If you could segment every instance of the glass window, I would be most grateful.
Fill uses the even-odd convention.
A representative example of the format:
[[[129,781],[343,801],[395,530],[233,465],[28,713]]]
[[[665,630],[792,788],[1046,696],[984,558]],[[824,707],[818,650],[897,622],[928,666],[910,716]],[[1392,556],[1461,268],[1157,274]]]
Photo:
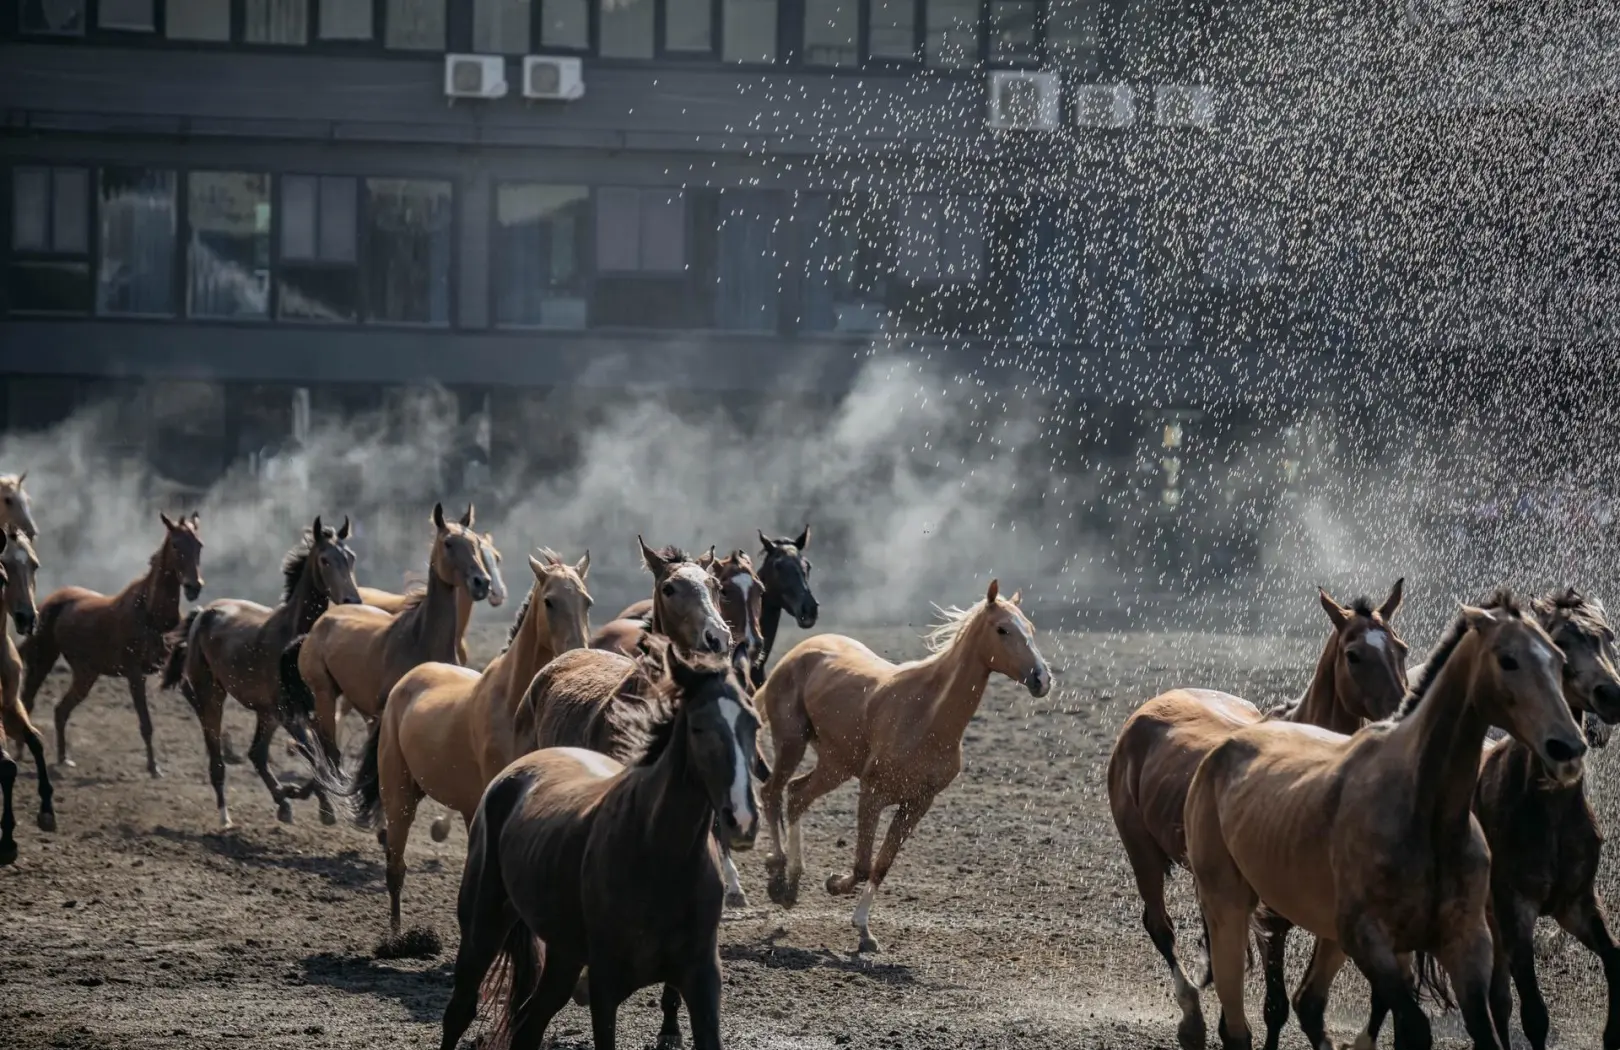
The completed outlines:
[[[680,191],[643,190],[641,196],[641,269],[650,272],[680,273],[686,269],[686,214],[684,197]]]
[[[155,28],[153,0],[100,0],[97,13],[97,21],[100,28],[109,29],[151,32]]]
[[[984,263],[984,212],[982,200],[918,194],[909,196],[905,201],[900,229],[899,270],[903,279],[916,283],[950,284],[979,281]]]
[[[1098,72],[1098,53],[1100,41],[1100,0],[1048,0],[1045,40],[1048,59],[1062,68],[1092,74]]]
[[[876,331],[883,325],[892,282],[896,238],[892,209],[885,200],[871,194],[857,193],[832,197],[816,194],[805,197],[805,226],[811,231],[806,253],[803,327],[810,331]]]
[[[219,41],[229,41],[231,33],[231,5],[221,0],[167,0],[165,11],[165,35],[172,39]]]
[[[541,46],[547,48],[575,50],[587,50],[590,46],[589,32],[590,0],[541,0]]]
[[[269,175],[254,173],[222,172],[192,172],[187,179],[189,234],[187,249],[188,285],[187,289],[188,315],[195,317],[254,319],[267,317],[270,291],[270,242],[272,210]]]
[[[1078,211],[1073,202],[1048,196],[1013,201],[1005,232],[1008,239],[1005,247],[992,253],[993,257],[1011,268],[1012,334],[1017,338],[1047,342],[1071,343],[1077,335],[1079,321],[1077,296],[1084,262],[1083,248]]]
[[[452,188],[450,182],[419,180],[371,178],[365,181],[366,261],[363,267],[367,319],[386,322],[445,325],[450,321],[450,261],[452,242]]]
[[[88,313],[92,296],[88,247],[89,173],[83,168],[17,168],[12,175],[12,238],[15,255],[6,271],[11,308],[21,312],[48,313]]]
[[[766,63],[775,61],[777,52],[777,0],[723,0],[723,59],[731,62]]]
[[[371,40],[373,36],[373,0],[320,0],[318,32],[322,40]]]
[[[654,0],[601,0],[599,53],[605,57],[630,58],[652,58],[654,49]]]
[[[859,10],[858,0],[805,0],[804,50],[803,61],[808,65],[851,66],[859,64],[858,40]]]
[[[495,264],[496,323],[501,325],[582,328],[586,326],[586,306],[583,294],[583,270],[590,232],[590,195],[588,187],[509,182],[496,188]]]
[[[308,7],[307,0],[246,0],[244,15],[244,40],[249,43],[285,45],[301,45],[307,42],[307,23]]]
[[[530,0],[474,0],[473,49],[476,53],[494,54],[523,54],[529,51],[529,22]]]
[[[388,0],[386,10],[385,45],[391,49],[443,51],[446,45],[446,0]]]
[[[927,60],[930,65],[942,68],[963,68],[977,65],[979,58],[979,0],[927,0],[927,33],[925,41]]]
[[[992,0],[990,7],[990,60],[1002,64],[1030,64],[1038,61],[1036,26],[1038,6],[1035,0]]]
[[[85,30],[85,11],[88,0],[21,0],[19,28],[25,33],[65,35],[82,35]]]
[[[175,311],[174,268],[177,233],[176,192],[177,178],[173,171],[112,167],[100,171],[98,211],[99,227],[97,281],[97,313],[106,314],[167,315]]]
[[[914,0],[869,0],[869,53],[872,58],[883,59],[914,60],[916,52]]]
[[[715,230],[713,323],[716,328],[729,330],[774,331],[779,325],[781,259],[779,254],[780,216],[780,193],[760,190],[729,190],[717,193],[717,214],[714,224],[696,223],[698,231]]]
[[[280,317],[334,322],[355,321],[359,315],[359,275],[356,260],[357,221],[356,212],[357,180],[349,177],[284,176],[281,182],[281,255],[278,273],[278,313]]]
[[[20,250],[47,251],[50,247],[50,213],[51,174],[48,168],[18,168],[13,173],[13,247]]]
[[[604,187],[597,191],[596,258],[598,269],[605,272],[653,272],[680,273],[686,270],[686,217],[684,197],[680,191],[650,190]]]
[[[665,46],[666,51],[707,53],[712,50],[712,24],[710,0],[664,0],[665,10]]]
[[[52,250],[59,252],[83,253],[88,251],[90,222],[89,211],[89,171],[81,168],[57,168],[52,171],[53,186],[52,209]]]

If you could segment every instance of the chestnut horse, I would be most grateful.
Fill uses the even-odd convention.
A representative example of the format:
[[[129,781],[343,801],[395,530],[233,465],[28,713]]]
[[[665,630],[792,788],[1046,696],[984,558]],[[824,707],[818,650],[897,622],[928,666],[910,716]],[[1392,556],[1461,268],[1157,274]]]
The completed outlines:
[[[807,523],[798,537],[772,539],[759,530],[762,553],[759,576],[764,590],[761,613],[762,638],[751,672],[753,685],[757,688],[765,679],[765,667],[776,638],[783,612],[790,615],[801,629],[809,630],[816,625],[820,609],[808,583],[812,567],[804,553],[810,540],[810,527]]]
[[[677,646],[690,652],[723,653],[727,651],[730,633],[716,606],[717,583],[709,570],[714,560],[714,547],[697,559],[672,546],[654,550],[638,534],[637,541],[645,565],[654,577],[654,589],[649,619],[616,619],[605,625],[591,637],[590,647],[629,655],[636,652],[640,640],[649,632],[669,637]]]
[[[317,736],[329,761],[337,762],[337,700],[340,694],[368,721],[376,720],[393,685],[410,669],[427,662],[457,663],[458,601],[474,603],[488,597],[490,580],[484,568],[481,539],[472,530],[475,513],[470,505],[458,524],[445,519],[442,504],[435,504],[431,517],[435,532],[429,551],[426,590],[408,595],[405,609],[397,617],[365,604],[331,609],[318,618],[304,637],[292,640],[281,660],[284,701],[291,709],[314,709]]]
[[[444,1015],[441,1048],[453,1050],[475,1017],[485,975],[503,952],[510,963],[510,989],[495,1030],[516,1050],[538,1049],[550,1021],[573,993],[582,970],[588,967],[593,1036],[597,1050],[614,1050],[618,1007],[638,989],[659,982],[685,1000],[697,1050],[719,1050],[721,979],[717,940],[723,882],[712,828],[719,826],[732,849],[749,849],[756,835],[758,808],[749,760],[759,725],[731,665],[711,657],[697,656],[691,664],[671,648],[668,673],[638,756],[628,765],[593,751],[570,747],[548,748],[524,755],[502,771],[485,792],[473,821],[458,907],[461,934],[451,998]]]
[[[13,789],[18,767],[6,748],[7,741],[26,745],[36,765],[39,802],[37,826],[48,833],[56,830],[52,788],[42,740],[20,700],[19,689],[23,665],[11,636],[13,627],[24,636],[36,626],[35,579],[39,562],[23,530],[9,525],[0,530],[0,608],[0,615],[4,620],[3,642],[0,646],[0,791],[3,795],[3,808],[0,812],[0,866],[12,863],[18,854],[14,839]]]
[[[1415,951],[1435,956],[1451,980],[1470,1036],[1477,1047],[1499,1047],[1489,1004],[1494,949],[1486,915],[1491,863],[1483,831],[1471,812],[1486,731],[1495,724],[1526,744],[1561,785],[1579,780],[1586,744],[1559,687],[1565,659],[1539,623],[1502,591],[1488,609],[1464,607],[1392,721],[1374,722],[1348,737],[1310,726],[1272,720],[1238,729],[1213,748],[1192,777],[1185,808],[1187,854],[1208,932],[1212,973],[1221,1004],[1220,1035],[1228,1050],[1252,1045],[1242,999],[1249,921],[1258,902],[1319,938],[1311,976],[1324,989],[1348,956],[1366,976],[1376,998],[1394,1011],[1397,1046],[1430,1047],[1430,1028],[1397,956]]]
[[[709,561],[708,568],[715,577],[718,587],[716,602],[734,643],[741,641],[747,664],[738,671],[752,694],[751,670],[762,648],[762,631],[760,621],[764,590],[750,557],[742,550],[734,550],[725,557]],[[623,610],[614,620],[640,620],[650,630],[653,607],[653,599],[642,599]]]
[[[489,590],[486,600],[490,608],[499,608],[506,600],[508,593],[500,568],[502,555],[496,547],[491,533],[485,533],[480,537],[480,552],[484,569],[489,579]],[[423,588],[413,584],[404,594],[365,586],[358,587],[362,603],[395,615],[404,611],[411,602],[412,594]],[[466,667],[469,658],[465,638],[475,604],[466,592],[458,590],[456,597],[456,662]],[[339,701],[338,721],[348,706],[346,698]]]
[[[178,686],[200,719],[221,827],[232,827],[225,792],[225,764],[220,741],[225,698],[231,695],[256,715],[257,723],[249,757],[276,804],[278,819],[286,823],[293,819],[289,798],[306,798],[312,789],[283,790],[268,768],[269,745],[278,723],[293,727],[293,718],[281,706],[281,655],[293,638],[307,631],[331,604],[360,604],[354,576],[355,555],[347,545],[349,521],[335,531],[315,518],[311,531],[283,558],[283,601],[274,609],[243,599],[220,599],[192,612],[171,637],[173,642],[164,670],[162,685],[166,690]],[[315,741],[299,740],[305,755],[315,764],[325,760]],[[318,790],[323,822],[336,822],[329,803]]]
[[[798,822],[815,801],[853,777],[860,780],[854,865],[850,874],[827,879],[827,892],[840,896],[862,891],[851,924],[859,931],[861,952],[878,950],[868,926],[874,897],[904,842],[937,797],[962,771],[962,738],[982,699],[991,674],[999,673],[1025,685],[1033,696],[1042,697],[1051,689],[1051,675],[1035,644],[1033,626],[1018,607],[1019,595],[1000,600],[998,582],[992,579],[984,600],[966,609],[943,610],[946,620],[928,635],[930,658],[898,665],[882,659],[857,640],[832,633],[801,642],[783,658],[756,696],[775,746],[774,768],[762,791],[772,846],[766,860],[771,900],[788,907],[796,902],[804,858]],[[890,806],[898,806],[874,864],[873,849],[880,814]],[[812,743],[817,751],[816,767],[798,777],[792,776]],[[788,796],[785,828],[782,803],[785,788]]]
[[[21,701],[31,713],[37,694],[59,657],[65,659],[72,674],[71,684],[54,708],[57,763],[67,767],[75,766],[68,753],[66,723],[102,675],[123,678],[132,699],[146,753],[148,773],[154,778],[163,775],[154,752],[152,722],[148,707],[146,676],[159,672],[168,653],[167,636],[180,624],[181,595],[193,603],[202,591],[200,517],[197,513],[175,520],[160,512],[165,534],[157,551],[150,557],[148,571],[111,597],[80,587],[65,587],[48,596],[41,607],[38,625],[20,648],[26,669]]]
[[[589,634],[588,552],[575,567],[566,565],[553,551],[545,550],[542,559],[528,559],[535,581],[509,633],[508,646],[480,673],[441,661],[424,663],[407,672],[392,689],[363,750],[359,767],[342,793],[359,799],[357,821],[367,827],[382,821],[381,838],[386,849],[391,932],[400,932],[406,845],[419,801],[426,795],[461,813],[470,823],[486,784],[522,752],[514,740],[514,713],[535,674],[560,653],[584,647]]]
[[[0,475],[0,528],[14,528],[30,540],[37,538],[37,531],[32,514],[31,500],[23,487],[27,475],[25,471],[15,475]]]
[[[1165,879],[1175,867],[1187,865],[1183,818],[1187,788],[1200,761],[1231,732],[1267,718],[1249,702],[1231,694],[1203,689],[1174,689],[1147,701],[1126,720],[1111,754],[1107,775],[1110,808],[1144,905],[1142,921],[1152,942],[1168,964],[1182,1015],[1182,1045],[1192,1045],[1205,1033],[1198,988],[1188,979],[1176,955],[1174,928],[1164,898]],[[1374,609],[1366,597],[1345,608],[1319,589],[1319,600],[1332,625],[1309,686],[1301,698],[1271,717],[1346,734],[1395,712],[1406,691],[1405,644],[1395,632],[1391,621],[1402,600],[1404,580],[1397,581],[1382,606]],[[1283,924],[1271,927],[1266,958],[1266,1000],[1267,1046],[1273,1049],[1289,1010],[1282,966],[1287,927]],[[1313,1048],[1322,1045],[1320,1011],[1303,1002],[1297,1007]]]

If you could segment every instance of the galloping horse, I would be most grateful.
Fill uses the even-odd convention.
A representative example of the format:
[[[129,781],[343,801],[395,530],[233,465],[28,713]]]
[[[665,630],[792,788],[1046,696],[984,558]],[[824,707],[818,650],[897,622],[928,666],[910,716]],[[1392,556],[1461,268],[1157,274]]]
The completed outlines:
[[[763,556],[758,575],[764,590],[761,613],[762,640],[758,652],[753,656],[752,683],[756,689],[765,680],[765,666],[773,647],[784,611],[791,615],[800,628],[807,630],[815,627],[820,609],[808,583],[812,566],[803,553],[810,540],[810,527],[807,523],[798,537],[772,539],[759,530]]]
[[[486,601],[491,608],[499,608],[506,600],[508,593],[500,568],[502,559],[501,552],[495,547],[492,533],[484,533],[479,538],[482,563],[489,580],[489,589]],[[358,588],[363,604],[397,615],[402,612],[411,604],[412,592],[419,589],[414,585],[406,593],[400,593],[364,586]],[[458,590],[456,594],[456,662],[463,666],[469,665],[465,637],[475,603],[465,591]],[[339,722],[347,706],[347,700],[339,701]]]
[[[383,821],[381,837],[387,853],[387,878],[392,932],[398,934],[401,922],[400,900],[405,870],[405,848],[418,804],[425,794],[457,811],[470,823],[486,784],[522,752],[513,738],[514,713],[533,677],[559,653],[584,647],[589,633],[588,614],[591,598],[585,586],[589,553],[571,568],[550,550],[528,560],[535,580],[511,629],[507,646],[482,673],[441,662],[423,663],[404,675],[391,691],[363,751],[360,766],[343,793],[360,799],[358,821],[367,826]]]
[[[1220,742],[1237,729],[1258,723],[1266,717],[1249,702],[1227,693],[1200,689],[1175,689],[1149,700],[1126,720],[1113,749],[1107,771],[1110,807],[1144,904],[1143,923],[1153,943],[1168,964],[1182,1014],[1182,1045],[1194,1044],[1205,1032],[1197,987],[1188,979],[1175,952],[1175,932],[1164,899],[1165,878],[1177,866],[1187,865],[1183,818],[1187,790],[1198,764]],[[1318,598],[1332,625],[1309,687],[1300,699],[1272,717],[1344,733],[1394,713],[1406,691],[1405,644],[1394,631],[1391,621],[1402,600],[1404,580],[1397,580],[1384,604],[1375,610],[1365,597],[1346,609],[1321,590]],[[1282,965],[1287,926],[1271,927],[1267,954],[1266,1045],[1273,1050],[1289,1009]],[[1302,1002],[1297,1009],[1313,1047],[1322,1045],[1320,1009]]]
[[[340,694],[368,721],[376,720],[393,685],[408,671],[425,662],[455,663],[458,632],[458,595],[470,604],[486,598],[490,580],[485,571],[480,538],[471,530],[475,511],[470,505],[458,524],[445,519],[442,504],[436,504],[430,517],[436,533],[430,547],[426,590],[409,595],[405,609],[397,617],[365,604],[330,609],[316,620],[304,637],[293,640],[281,658],[282,682],[287,704],[298,710],[313,706],[317,735],[328,759],[337,762],[337,699]]]
[[[1000,600],[998,581],[991,581],[984,600],[968,608],[945,610],[946,620],[927,636],[932,657],[900,665],[888,662],[854,639],[830,633],[803,641],[783,658],[756,696],[775,745],[774,768],[762,791],[772,846],[766,860],[771,900],[788,907],[796,902],[803,861],[799,822],[813,802],[853,777],[860,780],[854,865],[850,875],[829,877],[825,886],[835,896],[863,892],[852,918],[863,952],[879,948],[868,929],[871,905],[900,848],[934,801],[962,770],[962,738],[994,672],[1024,684],[1036,698],[1048,694],[1052,677],[1034,642],[1034,628],[1018,607],[1019,595]],[[898,805],[874,864],[872,851],[882,810]],[[788,782],[812,743],[817,748],[817,766]],[[787,790],[786,853],[782,803]]]
[[[1430,1029],[1397,956],[1412,952],[1433,953],[1451,979],[1470,1036],[1477,1047],[1499,1047],[1489,1002],[1494,950],[1486,916],[1491,863],[1485,837],[1471,807],[1479,775],[1481,747],[1491,724],[1506,730],[1533,750],[1554,780],[1567,785],[1580,778],[1586,745],[1559,688],[1564,659],[1543,628],[1503,591],[1488,609],[1464,607],[1392,721],[1372,723],[1348,737],[1310,726],[1272,720],[1238,729],[1213,748],[1193,776],[1185,808],[1187,853],[1208,932],[1212,973],[1221,1005],[1220,1036],[1229,1050],[1252,1045],[1242,1000],[1250,917],[1258,902],[1320,939],[1305,984],[1325,990],[1348,955],[1367,976],[1375,997],[1394,1011],[1397,1046],[1423,1048],[1431,1045]]]
[[[65,587],[49,595],[41,606],[38,625],[20,648],[27,669],[22,692],[22,703],[31,713],[37,693],[60,656],[65,659],[72,673],[72,683],[54,708],[58,764],[72,768],[67,745],[67,721],[101,676],[117,676],[125,680],[136,712],[151,777],[163,775],[155,756],[145,677],[159,671],[168,653],[167,636],[179,625],[181,594],[194,603],[202,591],[200,517],[196,512],[177,521],[159,513],[165,532],[161,545],[149,560],[148,572],[111,597],[80,587]]]
[[[284,791],[268,768],[269,744],[278,723],[292,724],[292,717],[281,709],[281,655],[293,637],[306,632],[331,604],[360,604],[354,576],[355,555],[346,544],[349,534],[348,518],[336,532],[315,518],[311,531],[283,558],[283,602],[273,609],[242,599],[220,599],[192,612],[171,637],[173,643],[165,665],[162,686],[168,690],[178,685],[200,720],[222,828],[232,827],[225,795],[225,765],[220,740],[225,698],[230,694],[256,715],[257,724],[249,756],[276,805],[278,818],[285,823],[293,820],[289,798],[308,798],[308,790]],[[314,741],[299,740],[307,757],[317,764],[325,758]],[[323,822],[334,823],[336,818],[324,796],[319,794]]]
[[[56,830],[53,800],[54,790],[49,777],[43,743],[18,696],[23,664],[11,637],[12,627],[26,636],[37,624],[35,601],[35,578],[39,562],[24,532],[9,524],[0,530],[0,607],[4,625],[0,650],[0,791],[3,795],[3,808],[0,812],[0,866],[13,862],[18,854],[14,839],[13,789],[18,767],[6,748],[7,741],[22,743],[30,751],[36,766],[39,799],[38,828],[49,833]]]
[[[709,569],[715,559],[713,548],[697,559],[672,546],[654,550],[638,535],[637,541],[645,565],[655,578],[650,619],[617,619],[605,625],[591,637],[590,647],[629,655],[636,652],[639,641],[649,632],[669,637],[678,647],[690,652],[726,652],[730,632],[716,606],[717,584]]]
[[[592,1027],[597,1050],[614,1050],[618,1006],[638,989],[661,981],[687,1003],[694,1044],[700,1050],[719,1050],[720,970],[717,942],[722,886],[713,828],[718,824],[732,849],[749,849],[756,835],[758,808],[750,770],[758,723],[731,665],[708,656],[691,663],[671,649],[664,688],[643,731],[639,757],[629,764],[577,747],[546,748],[517,758],[486,789],[473,822],[458,908],[461,935],[451,999],[445,1010],[441,1048],[453,1050],[475,1016],[485,975],[503,952],[511,962],[511,983],[496,1033],[509,1033],[513,1050],[538,1049],[550,1020],[566,1002],[587,966]],[[545,943],[542,967],[537,942]]]
[[[28,473],[24,471],[16,475],[0,475],[0,528],[14,528],[31,541],[37,537],[37,530],[32,516],[31,499],[22,486]]]
[[[745,644],[742,652],[747,663],[738,671],[752,694],[751,670],[761,650],[762,642],[760,615],[763,604],[763,587],[748,555],[743,550],[734,550],[725,557],[709,561],[707,566],[717,581],[717,605],[733,641]],[[650,599],[642,599],[623,610],[614,620],[639,620],[650,630],[654,602]],[[620,638],[614,651],[622,651],[627,639]]]

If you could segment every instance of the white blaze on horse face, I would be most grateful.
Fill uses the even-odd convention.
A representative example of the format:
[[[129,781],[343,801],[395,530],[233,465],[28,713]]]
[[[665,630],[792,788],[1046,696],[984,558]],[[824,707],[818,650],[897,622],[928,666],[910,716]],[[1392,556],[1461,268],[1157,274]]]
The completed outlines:
[[[1368,646],[1380,652],[1384,652],[1388,650],[1389,640],[1387,632],[1380,629],[1369,629],[1364,635],[1364,639]]]
[[[729,792],[729,800],[738,829],[745,834],[752,833],[757,816],[754,810],[751,783],[752,770],[740,738],[739,722],[744,713],[741,704],[728,697],[722,697],[719,701],[721,711],[732,737],[733,759],[732,781]]]
[[[490,581],[490,588],[487,602],[493,608],[502,605],[508,594],[493,548],[486,542],[481,542],[480,547],[481,560]]]
[[[622,771],[623,767],[617,762],[605,755],[587,749],[568,747],[555,748],[580,764],[591,775],[602,778],[611,777]]]

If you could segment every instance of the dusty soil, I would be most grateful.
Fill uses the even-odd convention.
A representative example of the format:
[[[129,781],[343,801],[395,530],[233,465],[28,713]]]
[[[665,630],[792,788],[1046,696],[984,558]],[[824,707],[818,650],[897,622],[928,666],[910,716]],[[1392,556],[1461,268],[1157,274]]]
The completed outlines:
[[[1059,684],[1043,701],[1004,681],[994,684],[966,739],[967,769],[936,804],[901,857],[872,914],[882,953],[856,958],[849,900],[827,898],[818,888],[825,875],[848,866],[855,794],[851,784],[831,796],[807,818],[807,893],[792,912],[767,904],[759,854],[740,858],[752,905],[723,924],[725,1037],[735,1047],[1172,1047],[1176,1014],[1161,965],[1139,925],[1140,908],[1107,811],[1103,775],[1108,747],[1130,707],[1170,684],[1210,684],[1268,703],[1302,687],[1315,652],[1310,641],[1246,637],[1090,633],[1041,636]],[[278,825],[266,792],[246,765],[228,769],[234,831],[219,832],[196,719],[177,694],[158,694],[153,703],[165,780],[147,778],[134,715],[122,687],[104,680],[71,725],[78,768],[58,772],[60,832],[44,835],[31,825],[36,798],[31,765],[18,782],[20,860],[0,873],[0,1046],[98,1048],[209,1046],[387,1047],[436,1045],[456,935],[453,906],[465,841],[459,825],[445,844],[414,836],[404,902],[408,922],[432,925],[444,936],[447,954],[433,960],[380,961],[372,955],[387,918],[379,849],[370,832],[320,826],[312,803],[298,803],[296,825]],[[1578,944],[1551,939],[1540,967],[1559,1046],[1597,1045],[1603,999],[1601,968]],[[1348,970],[1337,984],[1332,1029],[1347,1040],[1363,1018],[1364,986]],[[620,1012],[623,1046],[645,1046],[656,1030],[655,992],[647,991]],[[893,658],[919,655],[916,630],[852,631]],[[1614,827],[1614,755],[1599,755],[1590,775],[1607,826]],[[556,1046],[589,1047],[588,1015],[570,1005],[552,1027]],[[488,615],[475,627],[474,656],[491,654],[504,626]],[[67,679],[58,671],[35,714],[43,728]],[[1185,876],[1172,883],[1184,929],[1194,913]],[[228,724],[243,748],[252,723],[233,705]],[[1442,1045],[1461,1045],[1454,1018],[1437,1021]],[[297,764],[277,745],[276,763],[291,774]],[[1305,938],[1296,936],[1294,974],[1302,966]],[[1259,1022],[1259,996],[1251,990],[1249,1017]],[[1305,1046],[1291,1027],[1284,1045]],[[1615,864],[1604,871],[1612,895]]]

